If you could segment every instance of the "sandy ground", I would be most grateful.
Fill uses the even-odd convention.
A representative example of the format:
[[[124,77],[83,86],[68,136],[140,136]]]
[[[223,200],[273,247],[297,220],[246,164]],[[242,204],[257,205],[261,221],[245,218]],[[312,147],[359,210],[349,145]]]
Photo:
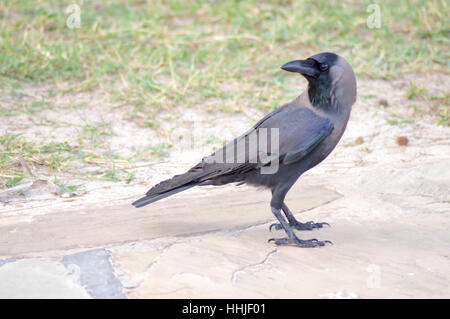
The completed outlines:
[[[213,135],[228,139],[243,132],[264,114],[249,110],[236,114],[203,113],[193,109],[173,109],[176,120],[162,124],[174,129],[169,137],[122,120],[130,110],[125,106],[106,112],[110,106],[101,93],[75,95],[73,103],[85,99],[90,106],[89,113],[48,111],[38,117],[0,118],[1,125],[11,132],[25,132],[28,137],[49,136],[64,140],[73,133],[62,125],[40,125],[43,118],[56,123],[66,120],[102,118],[113,122],[116,135],[109,138],[110,146],[128,153],[157,141],[170,141],[174,144],[167,158],[135,168],[137,180],[133,183],[97,181],[86,183],[87,192],[78,197],[64,198],[53,195],[51,183],[44,178],[22,193],[0,192],[0,297],[151,298],[304,298],[450,298],[449,250],[450,176],[450,128],[436,125],[436,118],[428,115],[431,107],[421,100],[408,101],[405,96],[409,79],[391,81],[359,80],[359,96],[343,139],[329,158],[302,177],[288,195],[287,202],[299,220],[327,221],[332,226],[299,234],[304,239],[330,240],[335,244],[315,249],[301,249],[294,247],[277,247],[266,242],[270,238],[285,235],[280,231],[269,232],[269,225],[275,221],[269,210],[270,193],[242,186],[192,189],[139,210],[129,205],[152,184],[188,168],[212,149],[212,145],[204,143],[205,137]],[[445,92],[449,76],[439,74],[417,79],[418,84],[426,84],[430,92]],[[393,113],[416,118],[413,124],[389,125],[387,121]],[[407,136],[408,144],[402,147],[397,142],[398,136]],[[386,108],[377,107],[380,97],[389,101]]]

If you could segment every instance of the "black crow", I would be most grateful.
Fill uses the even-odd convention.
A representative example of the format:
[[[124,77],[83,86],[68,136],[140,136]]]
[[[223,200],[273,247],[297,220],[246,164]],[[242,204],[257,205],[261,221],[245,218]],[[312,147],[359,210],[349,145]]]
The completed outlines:
[[[283,65],[281,69],[302,74],[308,81],[308,89],[291,102],[282,106],[270,113],[254,125],[249,131],[225,145],[222,149],[205,158],[185,173],[161,182],[150,189],[144,197],[134,202],[133,206],[140,207],[198,185],[221,185],[231,183],[242,183],[269,188],[273,194],[270,204],[272,212],[280,223],[274,224],[269,228],[284,229],[288,237],[268,240],[278,245],[292,244],[301,247],[311,247],[324,246],[328,241],[320,241],[316,239],[304,240],[298,239],[293,230],[309,230],[322,227],[325,223],[301,223],[296,220],[284,201],[287,192],[301,175],[324,160],[335,147],[343,134],[350,116],[352,106],[356,100],[357,92],[355,75],[351,67],[345,59],[333,53],[324,52],[313,56],[305,60],[294,60]],[[282,216],[282,210],[287,219]]]

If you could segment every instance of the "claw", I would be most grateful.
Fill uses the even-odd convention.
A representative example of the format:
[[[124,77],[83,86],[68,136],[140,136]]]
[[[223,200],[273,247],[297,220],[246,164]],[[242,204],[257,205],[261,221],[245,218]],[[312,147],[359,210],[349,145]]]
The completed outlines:
[[[272,231],[272,227],[275,227],[276,230],[278,230],[282,229],[281,224],[278,223],[274,223],[270,225],[269,230],[270,231]]]
[[[297,238],[292,239],[288,238],[272,238],[268,240],[268,244],[269,243],[273,241],[276,245],[286,245],[293,244],[299,247],[305,248],[314,247],[318,247],[325,246],[327,242],[328,243],[332,244],[332,242],[327,240],[325,241],[320,241],[314,238],[309,240],[301,240]]]
[[[322,228],[324,224],[325,225],[328,225],[326,226],[331,227],[331,225],[329,223],[325,222],[318,222],[320,223],[315,223],[315,225],[318,225],[318,228]]]
[[[330,227],[332,226],[329,223],[325,222],[319,222],[315,223],[314,221],[309,221],[304,224],[307,224],[309,226],[311,226],[313,228],[322,228],[324,224],[325,225],[326,225]],[[301,224],[300,222],[299,224]]]
[[[331,227],[329,223],[324,222],[320,222],[316,223],[312,221],[309,221],[305,223],[298,222],[288,223],[290,224],[288,225],[297,230],[302,230],[300,231],[307,230],[312,230],[316,228],[322,228],[324,224],[330,227]],[[271,232],[273,227],[277,230],[283,229],[282,228],[281,224],[277,223],[274,223],[270,225],[269,230]]]

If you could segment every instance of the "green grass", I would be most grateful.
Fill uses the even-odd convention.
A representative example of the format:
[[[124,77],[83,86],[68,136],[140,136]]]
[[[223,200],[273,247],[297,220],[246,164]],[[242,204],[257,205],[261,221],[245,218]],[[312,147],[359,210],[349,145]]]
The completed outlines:
[[[64,195],[69,197],[84,193],[84,184],[77,184],[71,185],[67,184],[55,177],[52,182],[57,186],[59,187],[59,190],[58,195],[60,196],[64,196]]]
[[[438,124],[441,125],[446,126],[450,126],[450,109],[448,105],[446,105],[441,108],[439,115],[440,116]]]
[[[156,145],[150,147],[150,151],[154,156],[159,157],[165,157],[167,154],[166,150],[171,146],[166,143],[160,143]]]
[[[77,153],[76,149],[71,147],[68,142],[58,143],[51,142],[49,143],[32,143],[19,134],[10,134],[7,132],[0,136],[0,186],[6,186],[10,187],[15,185],[21,181],[26,177],[33,177],[34,174],[30,167],[38,168],[45,167],[54,173],[67,170],[76,160],[75,156]]]
[[[410,100],[417,98],[423,98],[427,92],[427,89],[423,87],[417,85],[416,82],[412,82],[407,92],[407,98]]]
[[[133,109],[125,118],[144,128],[159,129],[160,125],[155,116],[176,106],[197,108],[202,104],[204,111],[239,112],[247,107],[269,111],[297,95],[298,91],[286,91],[286,85],[291,78],[279,70],[279,66],[292,59],[303,58],[320,51],[334,51],[345,57],[354,68],[358,76],[377,78],[401,77],[410,72],[449,72],[449,6],[446,0],[381,1],[381,29],[369,29],[366,24],[369,13],[365,10],[375,1],[300,1],[278,0],[267,2],[255,1],[196,1],[192,0],[144,1],[140,0],[84,1],[81,6],[81,28],[70,29],[66,24],[66,8],[77,1],[5,0],[0,3],[0,87],[10,98],[0,97],[0,117],[12,117],[20,115],[36,116],[47,109],[56,107],[51,101],[55,96],[99,89],[109,94],[112,103],[132,105]],[[133,180],[134,174],[114,164],[124,159],[105,150],[107,137],[115,135],[110,123],[85,121],[74,140],[66,143],[38,142],[5,132],[0,138],[0,187],[19,183],[28,176],[14,158],[20,153],[27,161],[46,167],[50,172],[75,171],[81,166],[98,165],[91,173],[77,173],[113,180]],[[20,88],[25,85],[46,85],[45,93],[40,97],[24,96]],[[428,93],[413,83],[407,94],[408,99],[431,98]],[[147,155],[158,157],[166,156],[169,145],[159,144],[147,150]],[[448,96],[446,96],[439,112],[439,124],[448,125]],[[85,103],[74,103],[63,107],[83,109]],[[138,152],[128,160],[144,156]],[[399,119],[392,119],[396,125]]]
[[[93,135],[89,146],[84,146],[82,149],[78,146],[72,146],[67,141],[58,143],[52,142],[37,142],[28,140],[20,134],[12,134],[5,132],[0,138],[0,187],[12,187],[18,184],[27,178],[34,180],[41,170],[45,176],[53,175],[55,179],[62,176],[71,176],[77,179],[90,179],[94,178],[103,179],[114,181],[130,181],[134,179],[134,174],[125,169],[130,166],[129,160],[107,151],[98,146],[102,143],[95,144],[98,137]],[[62,191],[61,195],[75,190],[68,186],[64,187],[58,184]],[[162,147],[158,146],[154,150],[162,153],[157,156],[164,156]],[[146,157],[141,155],[136,157],[137,159]],[[94,167],[94,170],[89,170],[88,167]],[[26,167],[21,163],[25,163]]]
[[[153,1],[149,2],[116,0],[105,3],[98,1],[84,1],[81,7],[81,29],[70,29],[65,25],[69,14],[64,11],[72,1],[5,1],[0,8],[0,74],[7,78],[25,81],[43,81],[52,83],[69,80],[72,84],[69,90],[78,91],[100,86],[109,89],[117,99],[135,105],[137,111],[156,111],[174,105],[192,106],[205,99],[218,99],[226,101],[247,101],[246,105],[258,105],[270,109],[278,97],[273,92],[286,81],[277,68],[289,59],[304,57],[316,52],[329,50],[338,52],[349,60],[359,75],[382,77],[398,76],[408,72],[426,71],[430,69],[445,70],[448,66],[449,8],[446,1],[390,1],[381,3],[381,29],[369,29],[365,23],[369,14],[365,9],[374,1],[273,1],[267,4],[256,1]],[[31,113],[38,105],[29,107]]]
[[[103,147],[106,144],[105,137],[116,135],[111,129],[111,123],[108,123],[102,120],[101,122],[97,123],[85,123],[81,128],[81,133],[79,136],[78,140],[81,145],[87,145],[93,148]]]

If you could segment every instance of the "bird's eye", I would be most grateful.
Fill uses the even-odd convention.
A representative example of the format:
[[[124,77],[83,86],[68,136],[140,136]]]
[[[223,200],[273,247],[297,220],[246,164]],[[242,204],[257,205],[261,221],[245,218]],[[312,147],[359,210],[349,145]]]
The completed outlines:
[[[329,67],[327,63],[322,63],[321,65],[320,63],[319,69],[320,67],[320,71],[324,72],[328,70]]]

